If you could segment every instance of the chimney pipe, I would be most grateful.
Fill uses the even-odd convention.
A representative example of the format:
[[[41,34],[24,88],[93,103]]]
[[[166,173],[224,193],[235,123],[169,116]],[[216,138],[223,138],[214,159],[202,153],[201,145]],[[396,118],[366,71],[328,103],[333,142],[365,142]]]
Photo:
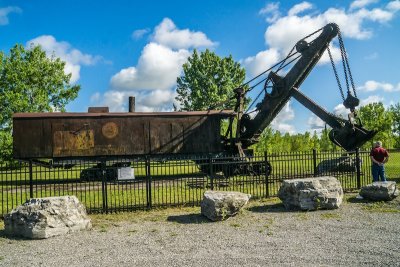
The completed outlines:
[[[129,98],[129,112],[135,112],[135,97],[131,96]]]

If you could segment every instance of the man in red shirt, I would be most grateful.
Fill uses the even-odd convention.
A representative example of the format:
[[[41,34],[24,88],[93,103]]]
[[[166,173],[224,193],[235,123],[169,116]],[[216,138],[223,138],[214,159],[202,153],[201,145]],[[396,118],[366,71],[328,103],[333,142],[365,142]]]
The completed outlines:
[[[382,181],[386,181],[385,173],[384,168],[384,164],[388,161],[389,157],[389,155],[387,151],[382,146],[382,142],[378,141],[374,143],[374,147],[371,151],[370,153],[370,157],[372,161],[372,170],[373,182],[378,182],[380,176],[381,180]]]

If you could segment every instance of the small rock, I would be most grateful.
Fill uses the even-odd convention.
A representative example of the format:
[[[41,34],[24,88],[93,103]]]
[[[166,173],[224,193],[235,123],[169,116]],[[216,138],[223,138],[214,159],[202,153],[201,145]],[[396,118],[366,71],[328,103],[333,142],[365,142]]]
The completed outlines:
[[[61,197],[34,198],[27,201],[23,204],[4,216],[5,231],[8,235],[35,239],[41,239],[64,234],[75,231],[91,228],[91,220],[87,215],[85,206],[74,196],[65,196]]]
[[[204,194],[203,199],[201,203],[201,214],[205,216],[209,219],[213,221],[219,221],[224,220],[228,218],[237,214],[241,209],[250,199],[251,195],[243,193],[238,192],[226,191],[206,191]]]
[[[306,210],[327,209],[336,209],[341,205],[343,198],[343,191],[340,182],[334,177],[325,176],[327,177],[319,177],[288,180],[284,180],[279,190],[278,195],[287,210],[296,209]]]
[[[387,181],[389,182],[374,182],[363,187],[361,189],[359,194],[366,199],[377,201],[388,201],[393,199],[399,195],[399,190],[397,189],[396,182],[392,181]]]

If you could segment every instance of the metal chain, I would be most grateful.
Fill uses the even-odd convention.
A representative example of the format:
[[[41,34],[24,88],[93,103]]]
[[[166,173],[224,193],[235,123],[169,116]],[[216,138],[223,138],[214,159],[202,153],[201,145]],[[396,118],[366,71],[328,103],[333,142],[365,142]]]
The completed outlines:
[[[339,77],[337,71],[335,64],[333,60],[333,58],[328,44],[327,48],[328,54],[333,68],[334,74],[336,78],[338,85],[343,101],[345,100],[344,94],[343,91]]]
[[[337,27],[338,31],[338,36],[341,53],[344,58],[344,60],[343,64],[345,64],[347,68],[348,76],[349,74],[350,81],[352,88],[354,96],[357,97],[353,78],[351,72],[348,59],[347,54],[341,34],[339,27]],[[349,87],[348,89],[348,93],[350,93]],[[346,75],[346,72],[345,73]]]
[[[353,78],[351,72],[347,55],[343,40],[339,27],[337,27],[338,31],[338,37],[343,64],[346,81],[347,88],[348,92],[348,94],[351,94],[348,82],[347,74],[348,72],[348,76],[349,76],[352,89],[354,96],[357,97],[355,87]]]

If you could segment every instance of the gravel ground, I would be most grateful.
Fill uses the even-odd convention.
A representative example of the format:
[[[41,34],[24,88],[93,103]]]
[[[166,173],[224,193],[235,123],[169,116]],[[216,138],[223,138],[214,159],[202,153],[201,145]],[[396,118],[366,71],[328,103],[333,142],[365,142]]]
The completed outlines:
[[[348,199],[338,210],[329,210],[310,212],[287,212],[277,200],[254,201],[239,215],[222,222],[211,223],[199,215],[200,208],[181,208],[109,215],[92,215],[94,230],[65,235],[44,240],[32,240],[10,239],[0,231],[0,266],[161,266],[400,266],[400,200],[395,200],[388,203],[367,203],[355,201],[353,196]]]

